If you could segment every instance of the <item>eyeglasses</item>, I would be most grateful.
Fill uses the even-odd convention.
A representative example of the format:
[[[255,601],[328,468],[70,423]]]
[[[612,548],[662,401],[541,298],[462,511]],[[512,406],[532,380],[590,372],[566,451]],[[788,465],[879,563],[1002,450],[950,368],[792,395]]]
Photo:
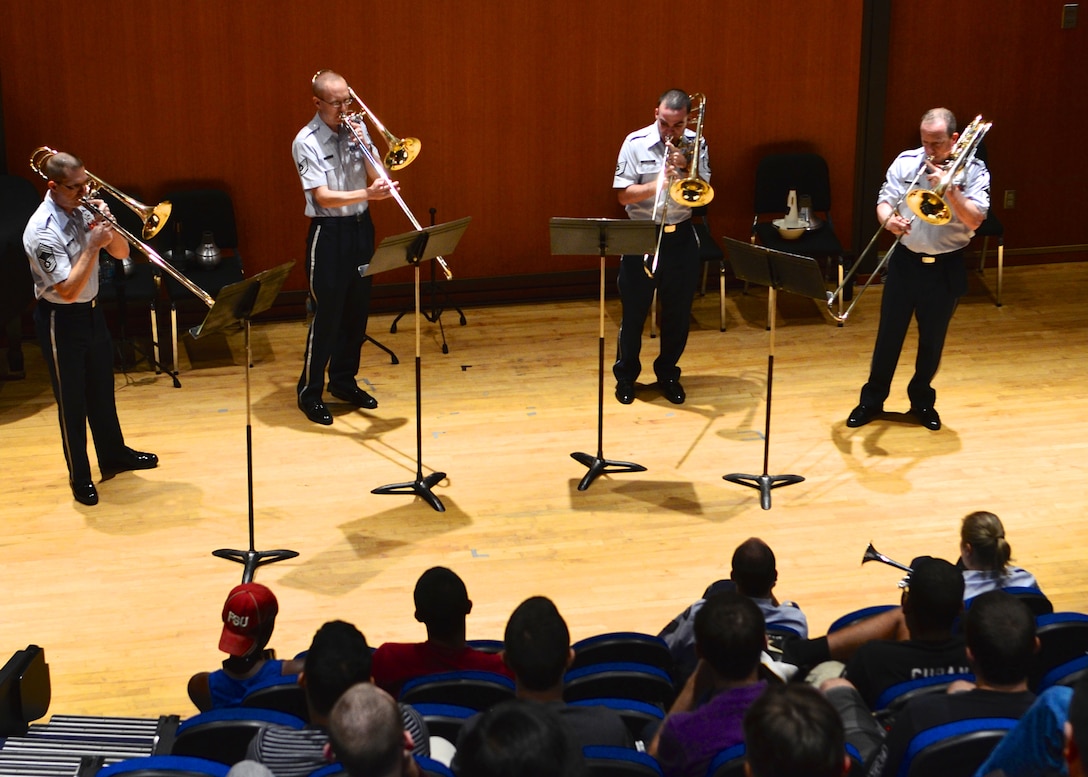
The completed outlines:
[[[89,180],[76,184],[70,184],[58,182],[58,185],[73,192],[77,192],[89,188],[92,184],[90,180]]]
[[[324,100],[321,98],[316,98],[326,104],[338,109],[345,107],[350,107],[354,102],[353,98],[349,97],[343,100],[331,101]]]

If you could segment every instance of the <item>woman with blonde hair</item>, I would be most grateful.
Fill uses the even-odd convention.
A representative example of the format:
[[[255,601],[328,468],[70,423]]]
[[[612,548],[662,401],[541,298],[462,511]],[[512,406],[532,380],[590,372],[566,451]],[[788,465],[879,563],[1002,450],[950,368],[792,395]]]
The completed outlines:
[[[960,563],[965,582],[964,599],[968,600],[990,590],[1014,587],[1038,588],[1038,583],[1031,573],[1019,567],[1010,565],[1011,548],[1005,537],[1005,530],[1000,520],[995,514],[984,511],[975,511],[964,517],[961,528]]]

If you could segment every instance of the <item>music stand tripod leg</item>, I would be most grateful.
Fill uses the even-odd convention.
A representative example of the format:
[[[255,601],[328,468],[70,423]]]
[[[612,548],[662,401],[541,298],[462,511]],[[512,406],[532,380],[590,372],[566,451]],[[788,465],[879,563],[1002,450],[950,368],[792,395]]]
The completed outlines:
[[[598,443],[596,456],[581,452],[570,453],[572,458],[587,467],[588,471],[579,484],[578,491],[585,491],[600,474],[646,471],[646,467],[635,463],[605,459],[603,453],[603,419],[605,335],[604,331],[605,293],[605,246],[602,245],[600,260],[599,344],[598,416]]]
[[[364,335],[364,342],[370,342],[380,349],[387,353],[391,359],[391,364],[395,365],[399,364],[399,360],[395,353],[389,348],[368,334]]]

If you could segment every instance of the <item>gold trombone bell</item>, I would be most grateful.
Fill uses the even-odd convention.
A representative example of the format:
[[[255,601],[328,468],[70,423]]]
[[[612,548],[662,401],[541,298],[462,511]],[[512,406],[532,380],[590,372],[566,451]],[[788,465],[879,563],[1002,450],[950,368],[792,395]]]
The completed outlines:
[[[421,148],[421,141],[415,137],[399,138],[392,134],[349,86],[349,93],[353,101],[361,108],[357,114],[350,114],[344,118],[349,119],[355,116],[361,119],[369,119],[377,131],[381,134],[387,145],[388,149],[382,160],[384,166],[390,170],[399,170],[409,165],[419,155]]]

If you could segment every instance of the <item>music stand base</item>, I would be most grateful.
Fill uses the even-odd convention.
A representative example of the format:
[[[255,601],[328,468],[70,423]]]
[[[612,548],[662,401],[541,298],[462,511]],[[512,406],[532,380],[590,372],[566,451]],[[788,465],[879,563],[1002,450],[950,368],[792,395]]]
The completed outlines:
[[[585,453],[575,452],[570,454],[573,459],[586,466],[589,470],[578,486],[578,491],[585,491],[599,475],[603,474],[646,471],[646,467],[636,463],[610,460],[605,459],[600,455],[595,456]]]
[[[373,489],[371,493],[378,494],[414,494],[422,498],[430,504],[433,509],[439,512],[444,512],[445,508],[442,502],[431,490],[434,485],[446,478],[446,472],[436,472],[424,477],[419,472],[415,481],[383,486]]]
[[[385,352],[391,357],[391,364],[396,365],[400,363],[398,358],[392,350],[368,334],[364,336],[364,342],[372,342],[376,347]]]
[[[759,475],[735,473],[723,476],[724,480],[760,490],[761,494],[761,508],[768,511],[771,507],[771,498],[770,493],[772,489],[794,484],[806,480],[803,476],[790,474],[784,475],[770,475],[766,473]]]
[[[212,555],[243,564],[244,568],[242,583],[248,583],[252,582],[256,569],[263,565],[293,558],[299,555],[296,551],[281,549],[267,551],[224,549],[212,551]]]

